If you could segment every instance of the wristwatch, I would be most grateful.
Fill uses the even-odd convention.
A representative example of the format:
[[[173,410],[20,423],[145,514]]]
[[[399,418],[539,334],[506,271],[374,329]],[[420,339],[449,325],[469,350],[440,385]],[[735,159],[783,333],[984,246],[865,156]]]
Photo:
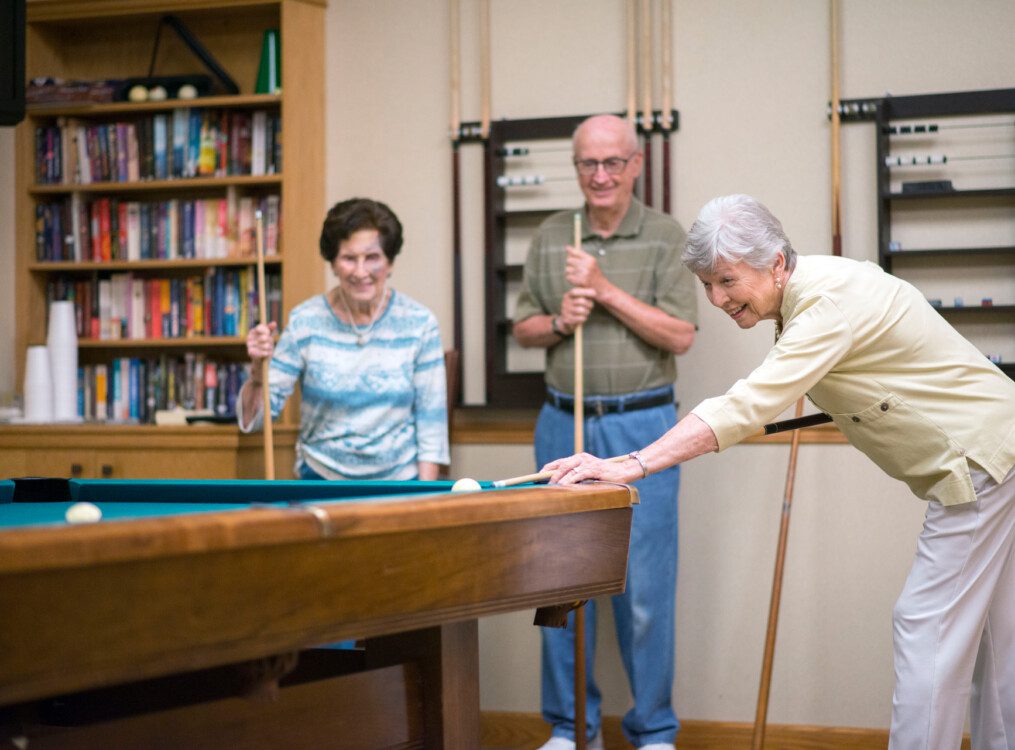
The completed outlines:
[[[558,319],[556,315],[551,318],[551,329],[554,334],[562,338],[566,338],[571,335],[562,331],[558,325]]]

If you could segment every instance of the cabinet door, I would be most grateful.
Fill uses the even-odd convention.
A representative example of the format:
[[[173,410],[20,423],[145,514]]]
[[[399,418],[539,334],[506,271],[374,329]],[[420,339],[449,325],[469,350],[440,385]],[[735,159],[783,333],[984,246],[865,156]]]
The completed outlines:
[[[0,449],[0,478],[7,478],[23,476],[27,476],[27,452],[23,450]]]
[[[41,449],[25,451],[26,457],[24,475],[31,476],[61,477],[72,478],[92,478],[96,477],[95,468],[95,451],[88,449]]]
[[[126,449],[99,453],[96,459],[97,476],[118,479],[130,478],[209,479],[232,479],[236,477],[236,448],[231,446],[220,449],[202,448],[198,450],[168,449],[130,450]]]

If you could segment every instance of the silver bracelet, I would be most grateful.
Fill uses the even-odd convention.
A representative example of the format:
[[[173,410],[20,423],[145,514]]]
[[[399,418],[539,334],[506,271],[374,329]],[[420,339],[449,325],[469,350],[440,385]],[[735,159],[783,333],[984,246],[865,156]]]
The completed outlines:
[[[639,451],[636,450],[629,453],[629,457],[635,459],[641,467],[643,474],[642,478],[644,479],[648,476],[649,472],[647,465],[643,457]]]

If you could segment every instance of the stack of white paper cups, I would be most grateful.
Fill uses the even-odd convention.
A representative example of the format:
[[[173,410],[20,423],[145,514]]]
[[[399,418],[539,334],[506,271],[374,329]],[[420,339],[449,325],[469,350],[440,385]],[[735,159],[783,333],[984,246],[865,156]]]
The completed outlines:
[[[47,346],[30,346],[27,350],[23,392],[24,396],[24,421],[29,422],[51,422],[53,418],[53,394],[49,355]]]
[[[57,421],[73,421],[78,419],[77,381],[78,359],[78,344],[76,330],[75,310],[73,301],[55,301],[50,304],[49,324],[47,344],[52,382],[52,399],[53,409],[52,420]]]

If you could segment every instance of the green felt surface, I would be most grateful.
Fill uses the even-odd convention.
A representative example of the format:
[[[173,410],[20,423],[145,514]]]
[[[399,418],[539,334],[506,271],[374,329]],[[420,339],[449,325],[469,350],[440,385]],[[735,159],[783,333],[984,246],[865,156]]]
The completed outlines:
[[[396,501],[428,494],[448,494],[454,483],[450,481],[386,481],[364,482],[351,481],[183,480],[68,480],[71,500],[35,498],[32,502],[11,502],[15,484],[9,480],[0,480],[0,529],[49,524],[69,525],[65,519],[66,510],[75,502],[92,502],[100,508],[103,521],[122,520],[263,507],[293,507],[294,512],[302,512],[298,506],[307,503]],[[491,490],[492,482],[480,482],[484,490]]]
[[[96,502],[237,503],[320,500],[359,499],[382,496],[450,492],[453,481],[371,481],[248,480],[80,480],[70,480],[70,496],[72,500]]]
[[[253,507],[249,504],[241,503],[162,503],[116,502],[112,503],[96,502],[102,513],[102,521],[124,520],[192,513],[215,512],[232,509],[247,509]],[[0,506],[0,529],[56,524],[70,526],[65,519],[66,510],[74,503],[70,502],[18,502]],[[275,506],[286,507],[287,503],[276,503]]]

